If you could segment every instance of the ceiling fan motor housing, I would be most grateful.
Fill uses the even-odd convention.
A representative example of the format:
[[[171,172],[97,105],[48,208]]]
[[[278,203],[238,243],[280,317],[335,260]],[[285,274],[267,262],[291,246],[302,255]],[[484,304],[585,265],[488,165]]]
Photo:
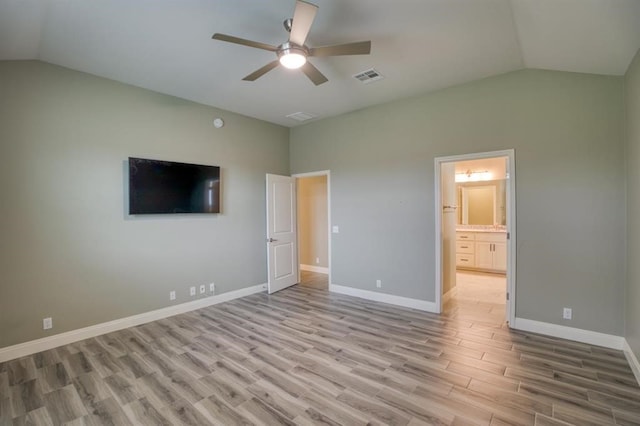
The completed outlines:
[[[278,58],[285,55],[292,54],[298,54],[303,56],[306,58],[309,54],[309,50],[304,46],[300,46],[290,42],[286,42],[278,46],[277,52]]]
[[[293,23],[293,19],[291,18],[289,18],[283,21],[283,25],[286,31],[289,33],[291,32],[292,25]]]

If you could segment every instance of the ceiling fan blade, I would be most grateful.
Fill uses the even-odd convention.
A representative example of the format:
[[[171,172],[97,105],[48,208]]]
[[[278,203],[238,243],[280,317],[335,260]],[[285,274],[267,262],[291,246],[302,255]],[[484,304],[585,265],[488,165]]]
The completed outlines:
[[[290,33],[289,41],[300,46],[303,46],[308,35],[318,9],[318,6],[312,4],[301,0],[297,0],[293,18],[292,21],[292,25]]]
[[[268,72],[275,68],[279,65],[279,62],[280,61],[276,60],[269,63],[250,74],[243,78],[244,81],[254,81]]]
[[[336,45],[318,47],[309,49],[310,51],[309,56],[320,57],[347,55],[363,55],[370,54],[371,48],[371,41],[364,41],[362,42],[358,42]]]
[[[277,51],[277,47],[267,44],[253,41],[232,36],[218,33],[215,33],[212,37],[212,39],[238,44],[265,50],[274,52]]]
[[[328,80],[317,68],[307,61],[304,65],[300,68],[307,77],[317,86],[324,83],[328,81]]]

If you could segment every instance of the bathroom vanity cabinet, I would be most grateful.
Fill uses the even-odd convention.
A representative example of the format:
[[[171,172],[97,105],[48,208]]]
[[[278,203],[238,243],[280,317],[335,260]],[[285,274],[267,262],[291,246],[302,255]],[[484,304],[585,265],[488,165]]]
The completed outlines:
[[[494,272],[506,272],[507,261],[506,240],[506,232],[497,232],[481,230],[456,231],[456,267],[458,268],[482,270]]]

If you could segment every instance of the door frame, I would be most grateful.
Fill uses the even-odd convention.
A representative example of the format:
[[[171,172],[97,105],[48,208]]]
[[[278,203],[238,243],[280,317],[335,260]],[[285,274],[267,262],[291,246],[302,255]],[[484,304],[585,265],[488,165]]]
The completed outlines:
[[[332,235],[331,228],[332,230],[331,222],[331,187],[330,170],[324,170],[320,171],[292,174],[291,177],[296,179],[297,184],[297,179],[321,176],[326,176],[327,182],[327,252],[328,286],[328,290],[332,283],[332,255],[331,257],[332,249],[332,241],[331,237]],[[297,232],[297,237],[298,263],[300,262],[300,236]],[[300,282],[301,272],[298,264],[298,282]],[[296,230],[298,227],[298,221],[299,215],[296,215]]]
[[[515,149],[504,150],[438,157],[434,158],[435,214],[435,300],[437,313],[442,313],[442,290],[443,286],[442,261],[442,215],[443,209],[441,197],[441,164],[446,163],[498,157],[507,157],[506,173],[508,177],[506,188],[506,203],[507,213],[506,217],[507,241],[507,269],[506,274],[508,299],[506,303],[508,313],[507,318],[510,328],[515,325],[516,294],[516,185],[515,162]]]

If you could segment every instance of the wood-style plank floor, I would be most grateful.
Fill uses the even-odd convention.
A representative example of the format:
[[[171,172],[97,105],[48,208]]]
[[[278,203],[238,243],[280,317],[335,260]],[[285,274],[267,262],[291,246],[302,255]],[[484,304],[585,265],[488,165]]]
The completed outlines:
[[[511,330],[492,321],[482,321],[479,311],[466,315],[463,309],[451,309],[441,316],[326,292],[311,285],[298,285],[273,295],[259,294],[109,334],[0,364],[0,425],[211,425],[315,425],[506,425],[574,425],[640,424],[640,390],[622,352]]]

